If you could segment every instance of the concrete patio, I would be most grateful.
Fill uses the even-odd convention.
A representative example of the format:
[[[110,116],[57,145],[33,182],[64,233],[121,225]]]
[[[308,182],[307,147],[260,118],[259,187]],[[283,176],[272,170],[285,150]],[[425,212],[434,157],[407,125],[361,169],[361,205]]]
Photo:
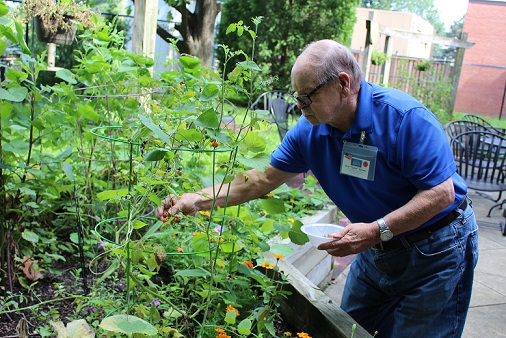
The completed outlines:
[[[479,227],[479,260],[476,269],[471,303],[465,329],[462,337],[469,338],[483,337],[492,338],[499,338],[506,337],[506,237],[501,234],[499,223],[505,219],[502,215],[503,210],[497,208],[492,211],[491,217],[487,217],[488,210],[495,203],[471,191],[469,195],[472,200]],[[335,259],[335,269],[319,287],[332,299],[339,303],[351,259],[347,258]],[[333,284],[329,284],[333,278]]]

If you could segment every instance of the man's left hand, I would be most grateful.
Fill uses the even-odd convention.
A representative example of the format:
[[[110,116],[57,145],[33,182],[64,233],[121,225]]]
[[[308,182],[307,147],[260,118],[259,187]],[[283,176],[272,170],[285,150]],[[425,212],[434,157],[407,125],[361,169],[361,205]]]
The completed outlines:
[[[374,223],[351,223],[343,229],[331,235],[335,240],[318,245],[318,250],[326,250],[331,255],[341,257],[359,253],[368,249],[379,242],[379,233],[378,226]]]

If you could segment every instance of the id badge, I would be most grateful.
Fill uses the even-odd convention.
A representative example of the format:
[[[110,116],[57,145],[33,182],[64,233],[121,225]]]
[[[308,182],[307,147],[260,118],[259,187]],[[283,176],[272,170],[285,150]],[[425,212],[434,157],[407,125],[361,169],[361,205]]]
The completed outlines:
[[[374,180],[376,161],[378,148],[377,147],[349,142],[345,142],[343,146],[342,159],[341,164],[340,173],[343,174],[359,178],[372,181]]]

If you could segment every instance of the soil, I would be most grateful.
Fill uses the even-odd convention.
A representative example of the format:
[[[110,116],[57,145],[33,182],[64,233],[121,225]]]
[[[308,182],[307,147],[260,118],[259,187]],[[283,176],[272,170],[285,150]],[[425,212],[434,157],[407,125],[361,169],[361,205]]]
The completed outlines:
[[[18,303],[18,308],[27,308],[36,304],[47,302],[47,303],[36,307],[36,311],[26,310],[4,314],[4,310],[14,310],[12,306],[5,309],[0,306],[0,338],[15,337],[23,337],[18,332],[18,325],[22,326],[25,322],[29,337],[42,337],[34,331],[36,329],[48,324],[49,319],[44,314],[57,312],[64,323],[68,322],[67,318],[74,317],[75,309],[75,305],[72,298],[52,302],[50,301],[62,298],[61,291],[63,289],[73,294],[84,294],[84,278],[77,281],[75,277],[71,272],[79,267],[78,263],[74,265],[67,263],[58,262],[58,269],[62,275],[53,275],[46,273],[43,277],[31,285],[32,291],[22,287],[18,281],[14,282],[12,293],[16,295],[22,294],[26,300]],[[4,296],[5,292],[3,286],[0,295]],[[5,288],[10,291],[8,286]],[[52,314],[50,318],[54,318]]]

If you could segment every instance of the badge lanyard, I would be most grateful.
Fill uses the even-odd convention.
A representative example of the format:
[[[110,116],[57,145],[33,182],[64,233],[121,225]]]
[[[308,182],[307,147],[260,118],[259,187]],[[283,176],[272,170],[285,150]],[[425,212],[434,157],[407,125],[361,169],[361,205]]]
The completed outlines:
[[[376,161],[378,148],[373,146],[364,145],[365,135],[365,131],[362,131],[359,144],[351,142],[345,142],[343,146],[342,158],[340,172],[342,174],[372,181],[374,180]]]

